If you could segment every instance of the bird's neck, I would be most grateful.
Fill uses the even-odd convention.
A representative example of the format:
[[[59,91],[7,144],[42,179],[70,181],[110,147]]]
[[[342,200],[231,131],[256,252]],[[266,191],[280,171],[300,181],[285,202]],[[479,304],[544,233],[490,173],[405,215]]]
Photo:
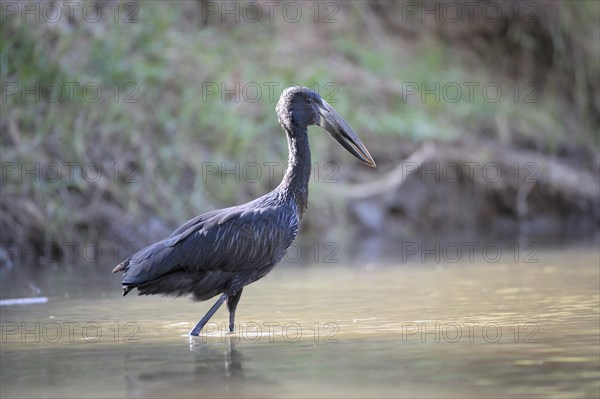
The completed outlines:
[[[302,132],[290,133],[286,130],[288,142],[289,154],[287,170],[282,181],[277,189],[286,196],[295,201],[301,218],[308,205],[308,184],[311,172],[311,157],[308,140],[308,132],[306,126]]]

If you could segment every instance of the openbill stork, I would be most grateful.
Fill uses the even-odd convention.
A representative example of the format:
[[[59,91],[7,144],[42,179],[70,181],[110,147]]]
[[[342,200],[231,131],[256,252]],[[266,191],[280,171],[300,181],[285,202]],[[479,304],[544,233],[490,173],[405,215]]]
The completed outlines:
[[[225,300],[229,311],[229,328],[233,333],[236,308],[245,286],[258,280],[271,271],[284,255],[298,233],[299,223],[307,208],[309,179],[311,174],[311,158],[308,137],[308,125],[318,125],[326,130],[349,152],[368,166],[375,167],[375,162],[357,135],[334,109],[314,91],[304,87],[290,87],[283,91],[276,107],[279,122],[287,136],[289,151],[288,166],[282,181],[272,192],[245,204],[207,212],[188,221],[163,240],[145,247],[115,267],[113,272],[124,271],[122,282],[124,296],[136,287],[140,295],[159,294],[177,296],[191,294],[196,301],[204,301],[220,294],[219,299],[190,332],[190,336],[196,336]]]

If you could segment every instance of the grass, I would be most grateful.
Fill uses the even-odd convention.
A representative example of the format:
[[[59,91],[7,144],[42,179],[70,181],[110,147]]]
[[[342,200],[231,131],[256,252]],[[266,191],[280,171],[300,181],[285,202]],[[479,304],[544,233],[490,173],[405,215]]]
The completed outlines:
[[[221,175],[201,175],[208,164],[243,167],[253,162],[286,162],[287,147],[273,110],[284,84],[291,82],[316,88],[340,111],[368,145],[380,148],[374,156],[399,161],[398,149],[384,144],[400,139],[418,142],[425,140],[454,141],[466,135],[479,136],[500,118],[508,120],[515,136],[531,137],[544,143],[544,150],[551,152],[564,141],[573,139],[585,146],[598,146],[597,105],[590,104],[599,87],[590,82],[599,75],[598,54],[598,11],[593,3],[564,4],[553,36],[557,69],[531,104],[505,94],[513,84],[527,85],[529,76],[510,76],[482,62],[474,67],[463,61],[465,50],[450,46],[431,29],[414,39],[397,30],[365,2],[339,6],[339,23],[314,25],[308,18],[295,25],[278,19],[273,23],[203,23],[196,3],[139,2],[139,23],[69,21],[32,23],[8,16],[1,29],[0,70],[2,81],[31,87],[70,83],[100,85],[103,96],[93,102],[79,89],[72,98],[61,97],[57,102],[31,101],[32,96],[9,95],[2,105],[2,163],[27,165],[69,162],[100,165],[103,177],[95,183],[81,177],[78,169],[73,180],[33,181],[18,175],[3,175],[2,203],[11,216],[2,221],[17,241],[63,241],[78,237],[101,241],[154,239],[199,212],[246,201],[273,188],[282,176],[281,166],[273,179],[221,179]],[[303,230],[318,237],[339,235],[349,222],[344,198],[331,201],[336,185],[311,183],[311,207]],[[498,102],[487,101],[478,90],[471,101],[465,92],[457,101],[431,96],[407,95],[407,87],[430,88],[453,82],[466,91],[464,82],[498,83],[505,93]],[[311,129],[312,159],[320,164],[319,174],[327,162],[337,162],[341,181],[350,179],[356,163],[319,129]],[[237,84],[263,90],[254,103],[251,89],[222,97],[222,85],[231,90]],[[570,50],[586,62],[573,75]],[[560,82],[561,72],[575,82],[569,96]],[[378,171],[360,171],[362,176],[374,176]],[[573,51],[569,41],[582,40]],[[274,97],[266,95],[272,81]],[[390,14],[397,12],[390,3]]]

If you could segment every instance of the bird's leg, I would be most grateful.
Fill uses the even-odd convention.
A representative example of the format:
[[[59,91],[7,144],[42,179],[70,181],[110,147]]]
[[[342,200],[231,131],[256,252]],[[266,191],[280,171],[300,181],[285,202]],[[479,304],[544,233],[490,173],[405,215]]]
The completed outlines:
[[[242,294],[243,288],[242,288],[234,295],[229,297],[227,301],[227,306],[229,313],[229,328],[230,332],[234,332],[234,327],[235,311]]]
[[[224,293],[211,308],[206,314],[189,333],[190,336],[198,336],[200,331],[228,297],[227,294]]]

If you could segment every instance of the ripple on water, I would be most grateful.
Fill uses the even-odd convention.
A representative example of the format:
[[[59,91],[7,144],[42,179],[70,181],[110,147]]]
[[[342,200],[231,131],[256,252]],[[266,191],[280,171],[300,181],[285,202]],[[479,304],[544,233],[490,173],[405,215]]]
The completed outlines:
[[[362,269],[335,267],[286,270],[280,267],[263,280],[246,288],[237,313],[236,333],[229,334],[225,307],[215,315],[211,329],[191,340],[186,334],[213,303],[194,303],[188,300],[153,297],[119,296],[119,285],[96,287],[91,279],[88,293],[65,298],[62,291],[69,291],[69,280],[63,278],[64,286],[54,285],[47,304],[3,308],[0,317],[2,324],[1,384],[3,397],[42,397],[51,392],[60,397],[80,397],[82,392],[99,392],[108,397],[192,397],[197,395],[238,397],[287,395],[301,391],[303,396],[361,397],[446,397],[598,397],[599,378],[599,308],[597,255],[582,258],[576,269],[555,259],[550,265],[503,265],[490,271],[489,265],[454,265],[444,268],[391,265],[366,272]],[[81,331],[85,325],[99,326],[103,334],[92,342]],[[51,336],[50,322],[60,327],[61,338]],[[68,322],[79,327],[73,340],[67,330]],[[24,336],[20,331],[22,324],[29,330]],[[97,330],[89,326],[88,335]]]

